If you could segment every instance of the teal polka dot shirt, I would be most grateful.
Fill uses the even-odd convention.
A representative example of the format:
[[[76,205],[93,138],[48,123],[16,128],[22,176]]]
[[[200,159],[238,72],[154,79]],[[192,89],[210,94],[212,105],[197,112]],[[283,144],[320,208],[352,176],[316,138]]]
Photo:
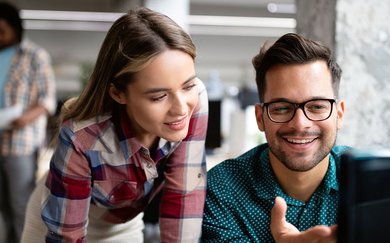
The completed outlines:
[[[270,229],[270,212],[273,206],[275,197],[279,196],[284,198],[288,206],[286,219],[301,231],[305,230],[315,225],[332,225],[337,223],[337,212],[339,196],[338,175],[340,155],[349,147],[337,146],[332,149],[330,159],[330,165],[323,181],[306,204],[285,194],[277,182],[270,165],[268,143],[256,147],[237,158],[224,161],[211,169],[208,173],[208,178],[206,199],[202,230],[202,242],[274,242]]]

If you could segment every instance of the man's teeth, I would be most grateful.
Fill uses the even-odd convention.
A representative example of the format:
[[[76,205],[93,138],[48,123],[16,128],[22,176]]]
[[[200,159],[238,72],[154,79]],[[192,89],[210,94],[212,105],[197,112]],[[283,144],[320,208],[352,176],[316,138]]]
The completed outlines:
[[[296,143],[300,144],[309,143],[315,140],[313,139],[295,139],[287,138],[287,141],[292,143]]]

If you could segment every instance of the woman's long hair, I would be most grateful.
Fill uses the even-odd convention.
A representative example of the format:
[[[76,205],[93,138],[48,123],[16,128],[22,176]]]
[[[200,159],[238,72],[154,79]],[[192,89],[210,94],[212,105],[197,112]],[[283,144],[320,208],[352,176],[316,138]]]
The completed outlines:
[[[132,81],[135,74],[141,70],[150,62],[152,58],[168,49],[180,50],[188,54],[195,60],[196,54],[196,49],[190,37],[183,29],[167,16],[144,7],[140,7],[127,13],[114,22],[112,26],[109,30],[101,47],[94,69],[86,86],[78,97],[72,102],[64,107],[60,119],[61,121],[69,119],[79,120],[83,120],[100,115],[109,114],[120,106],[109,96],[109,88],[111,83],[115,85],[118,90],[125,92],[127,85]]]

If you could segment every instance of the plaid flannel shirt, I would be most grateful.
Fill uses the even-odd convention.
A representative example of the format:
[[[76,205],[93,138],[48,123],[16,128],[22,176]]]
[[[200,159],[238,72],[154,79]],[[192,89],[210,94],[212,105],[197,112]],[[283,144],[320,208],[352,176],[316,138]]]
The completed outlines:
[[[18,47],[15,56],[13,57],[8,76],[4,86],[4,103],[5,107],[16,105],[21,105],[24,112],[32,106],[39,104],[44,106],[50,113],[54,113],[56,107],[55,92],[55,82],[54,75],[49,54],[43,49],[39,47],[30,41],[24,40]],[[0,134],[0,154],[3,156],[18,156],[29,155],[36,149],[42,146],[45,140],[47,119],[47,115],[42,115],[34,121],[21,129],[3,130]]]
[[[161,139],[156,153],[152,153],[134,138],[127,116],[124,112],[120,114],[118,120],[115,116],[103,116],[80,122],[67,121],[61,127],[59,137],[59,144],[53,155],[46,185],[48,189],[42,208],[42,217],[49,230],[45,242],[85,242],[88,213],[90,207],[98,207],[100,219],[113,223],[119,223],[127,221],[139,214],[159,191],[163,192],[160,204],[160,221],[161,241],[166,242],[199,242],[200,236],[205,196],[206,170],[204,148],[207,127],[208,111],[207,95],[204,85],[199,80],[199,101],[191,118],[187,137],[180,142],[174,143]]]

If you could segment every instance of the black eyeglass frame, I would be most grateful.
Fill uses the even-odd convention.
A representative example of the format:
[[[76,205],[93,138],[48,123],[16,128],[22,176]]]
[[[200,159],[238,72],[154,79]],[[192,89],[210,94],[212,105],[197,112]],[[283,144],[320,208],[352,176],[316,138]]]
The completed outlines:
[[[316,99],[307,100],[307,101],[299,103],[294,103],[289,101],[281,100],[269,102],[260,103],[260,107],[261,105],[264,110],[265,107],[267,115],[270,120],[275,123],[286,123],[291,121],[294,117],[298,108],[301,108],[306,118],[311,121],[322,121],[326,120],[332,115],[333,111],[333,104],[337,103],[337,99],[320,99],[316,98]],[[329,114],[326,118],[317,120],[309,118],[304,108],[307,103],[311,102],[313,101],[326,101],[330,102],[331,106],[331,108]],[[276,103],[280,103],[278,102],[283,102],[288,103],[294,106],[294,110],[292,115],[290,119],[286,121],[281,122],[277,121],[274,120],[269,113],[269,105]]]

